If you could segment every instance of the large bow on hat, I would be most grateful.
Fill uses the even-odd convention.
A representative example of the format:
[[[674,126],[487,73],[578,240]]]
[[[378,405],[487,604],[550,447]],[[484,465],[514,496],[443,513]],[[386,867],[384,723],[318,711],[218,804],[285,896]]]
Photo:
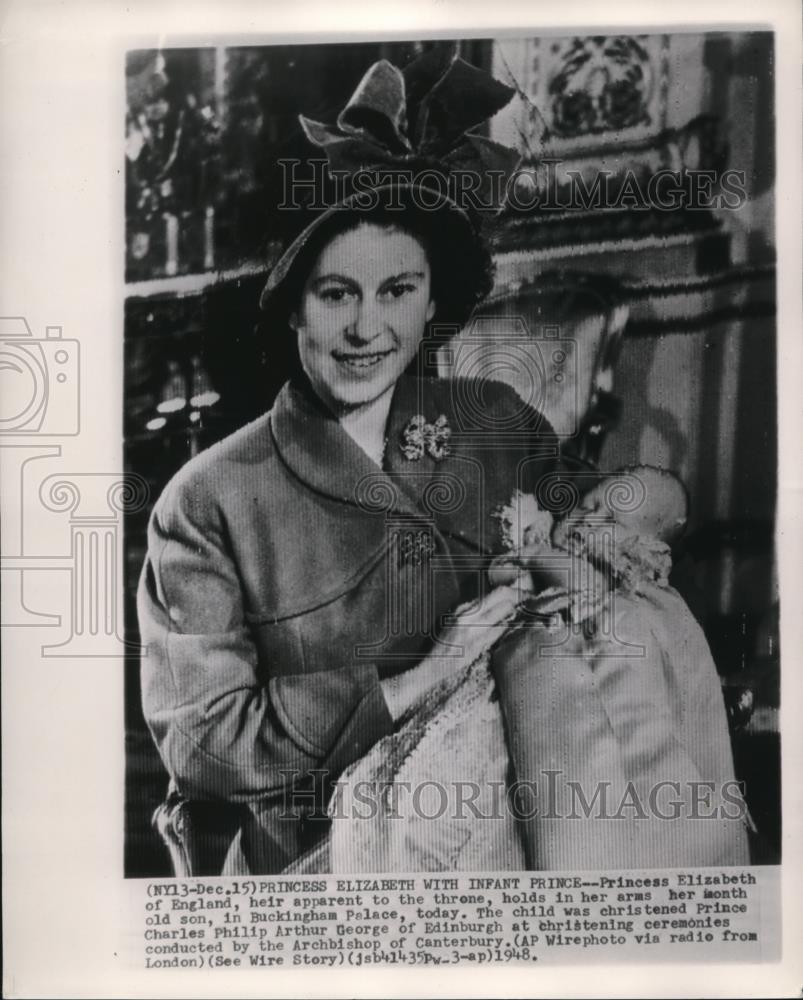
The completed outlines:
[[[298,116],[308,138],[326,153],[330,173],[342,172],[348,177],[361,170],[412,171],[433,170],[447,176],[459,172],[471,172],[480,179],[472,187],[477,202],[499,209],[498,195],[505,190],[497,179],[509,177],[522,161],[518,152],[470,131],[509,103],[516,91],[458,57],[453,51],[434,48],[411,62],[403,71],[383,59],[371,65],[333,127]]]

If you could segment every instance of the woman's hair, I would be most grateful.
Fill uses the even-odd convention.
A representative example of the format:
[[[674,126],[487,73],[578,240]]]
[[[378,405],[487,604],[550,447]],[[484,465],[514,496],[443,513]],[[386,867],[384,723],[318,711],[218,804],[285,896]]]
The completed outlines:
[[[431,273],[431,296],[437,306],[429,327],[445,326],[455,329],[464,325],[474,308],[489,292],[493,284],[493,268],[491,256],[485,241],[457,210],[448,207],[432,212],[416,209],[399,210],[386,207],[378,207],[369,211],[340,209],[314,231],[296,257],[288,274],[280,286],[275,289],[267,312],[271,326],[286,325],[289,317],[299,307],[304,285],[321,253],[334,238],[365,224],[405,232],[419,241],[426,253]]]

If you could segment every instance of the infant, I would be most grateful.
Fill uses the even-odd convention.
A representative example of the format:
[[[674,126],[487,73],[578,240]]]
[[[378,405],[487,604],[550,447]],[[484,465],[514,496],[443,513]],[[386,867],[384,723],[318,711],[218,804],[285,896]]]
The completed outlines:
[[[640,465],[595,486],[570,516],[557,523],[528,495],[518,493],[496,515],[507,554],[496,558],[488,572],[492,585],[519,583],[526,594],[519,616],[496,646],[422,696],[399,726],[345,772],[330,805],[331,837],[292,871],[321,872],[593,870],[744,864],[748,861],[743,805],[734,787],[732,761],[720,685],[703,633],[667,580],[671,560],[669,546],[685,525],[688,504],[684,488],[672,473]],[[439,792],[435,802],[424,802],[423,792]]]
[[[642,582],[666,583],[671,565],[670,546],[681,537],[688,519],[688,495],[679,478],[669,471],[647,466],[635,466],[623,470],[611,480],[601,482],[583,497],[576,511],[555,525],[551,537],[553,546],[582,555],[596,565],[611,568],[619,586],[627,590],[637,589]]]
[[[572,619],[585,618],[603,605],[612,587],[636,593],[645,582],[667,585],[671,562],[670,546],[682,535],[688,516],[688,495],[679,478],[669,471],[645,465],[626,468],[597,484],[581,498],[576,509],[563,519],[554,522],[551,513],[539,510],[533,497],[517,493],[511,504],[497,513],[507,554],[494,560],[488,575],[493,586],[518,582],[527,589],[532,585],[538,597],[530,606],[545,609],[561,605],[561,597],[572,606]],[[532,580],[522,579],[521,570],[527,570]]]
[[[596,523],[594,518],[600,516],[616,523],[620,534],[654,536],[667,543],[673,543],[682,535],[688,516],[688,497],[685,487],[677,476],[668,470],[646,465],[625,467],[613,476],[613,480],[603,480],[581,499],[576,511],[555,526],[552,542],[559,545],[577,526]],[[621,490],[617,491],[618,477],[626,477],[640,487],[633,490],[633,500],[629,503],[624,500],[616,504],[615,498]]]
[[[576,509],[546,532],[541,512],[526,525],[527,513],[500,514],[510,552],[492,567],[492,582],[512,582],[510,572],[527,570],[534,593],[525,606],[534,613],[554,616],[554,642],[544,641],[545,633],[526,629],[494,653],[493,667],[507,728],[509,749],[517,780],[534,786],[540,808],[522,822],[528,867],[542,869],[621,868],[748,863],[746,809],[736,782],[719,679],[705,637],[679,594],[667,583],[671,564],[670,544],[681,536],[688,514],[687,492],[674,473],[647,466],[635,466],[599,483],[583,497]]]

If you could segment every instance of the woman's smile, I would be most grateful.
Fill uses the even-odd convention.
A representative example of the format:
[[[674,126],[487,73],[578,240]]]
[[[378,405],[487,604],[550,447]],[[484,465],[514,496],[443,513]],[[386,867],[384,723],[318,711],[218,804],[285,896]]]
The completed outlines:
[[[387,350],[365,353],[334,351],[333,355],[337,361],[346,367],[347,369],[356,373],[364,372],[369,373],[379,366],[381,362],[394,352],[392,348]]]

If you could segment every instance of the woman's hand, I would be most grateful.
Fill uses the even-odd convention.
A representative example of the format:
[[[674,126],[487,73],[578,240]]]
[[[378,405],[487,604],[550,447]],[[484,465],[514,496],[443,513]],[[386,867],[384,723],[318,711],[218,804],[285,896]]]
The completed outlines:
[[[492,590],[484,598],[459,607],[456,612],[456,621],[440,634],[437,648],[425,657],[416,667],[382,681],[382,688],[390,713],[397,720],[423,693],[449,676],[467,667],[489,649],[505,632],[524,596],[527,578],[525,573],[520,586],[499,586]]]
[[[566,570],[565,555],[560,553],[546,540],[540,540],[494,558],[487,573],[492,586],[513,586],[519,589],[531,589],[537,593],[547,588],[559,587],[566,588]],[[556,555],[562,557],[556,560]]]

